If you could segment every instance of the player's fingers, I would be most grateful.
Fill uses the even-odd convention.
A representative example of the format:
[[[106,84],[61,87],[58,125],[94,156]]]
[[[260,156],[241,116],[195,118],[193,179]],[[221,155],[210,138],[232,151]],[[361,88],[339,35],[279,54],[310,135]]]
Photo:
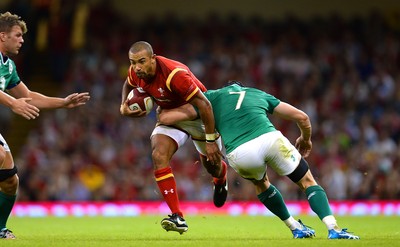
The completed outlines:
[[[32,105],[31,104],[27,111],[27,113],[31,114],[35,116],[38,116],[40,111],[40,109]]]
[[[36,113],[25,112],[21,114],[21,116],[28,120],[34,119],[40,115],[37,113]]]
[[[39,116],[39,112],[33,111],[29,112],[26,114],[32,119],[34,119]]]

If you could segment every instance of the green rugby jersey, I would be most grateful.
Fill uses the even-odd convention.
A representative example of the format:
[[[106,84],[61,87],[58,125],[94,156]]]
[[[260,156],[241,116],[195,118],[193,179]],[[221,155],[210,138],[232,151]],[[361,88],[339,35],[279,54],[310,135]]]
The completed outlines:
[[[267,113],[272,113],[274,109],[280,102],[280,100],[269,94],[255,88],[241,87],[235,84],[216,90],[208,90],[204,94],[212,104],[216,127],[216,128],[222,137],[227,153],[229,153],[240,145],[253,139],[263,134],[276,130],[274,126],[268,118]]]
[[[16,86],[20,81],[20,79],[17,73],[16,66],[14,62],[9,58],[5,56],[0,52],[0,89],[1,91],[5,91],[6,89],[10,89]]]

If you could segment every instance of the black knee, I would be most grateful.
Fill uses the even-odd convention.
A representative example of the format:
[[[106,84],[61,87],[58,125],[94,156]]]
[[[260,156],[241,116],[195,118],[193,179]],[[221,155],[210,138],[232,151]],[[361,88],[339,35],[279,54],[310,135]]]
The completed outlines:
[[[18,171],[16,166],[15,166],[11,169],[1,169],[0,172],[0,182],[1,182],[15,175],[16,173],[17,175],[17,171]]]
[[[292,181],[296,183],[302,179],[309,169],[309,167],[307,161],[303,158],[301,158],[301,159],[298,166],[297,167],[291,174],[287,175]]]

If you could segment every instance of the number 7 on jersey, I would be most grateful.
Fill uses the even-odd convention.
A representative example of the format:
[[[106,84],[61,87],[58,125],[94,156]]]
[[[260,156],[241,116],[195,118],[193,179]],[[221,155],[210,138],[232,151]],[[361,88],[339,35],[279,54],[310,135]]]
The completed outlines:
[[[239,96],[236,106],[235,110],[241,109],[240,108],[246,93],[246,91],[241,91],[239,92],[229,92],[229,94],[239,94]]]

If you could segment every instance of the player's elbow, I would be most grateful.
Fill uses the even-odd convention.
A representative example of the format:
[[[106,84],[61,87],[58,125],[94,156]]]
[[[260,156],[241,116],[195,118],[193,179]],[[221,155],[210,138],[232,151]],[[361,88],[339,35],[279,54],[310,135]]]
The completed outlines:
[[[305,128],[311,128],[311,124],[309,116],[304,112],[303,111],[299,111],[296,117],[296,122],[297,122],[299,126],[301,126]]]
[[[309,122],[309,116],[304,112],[300,110],[299,109],[297,120],[300,122]]]

